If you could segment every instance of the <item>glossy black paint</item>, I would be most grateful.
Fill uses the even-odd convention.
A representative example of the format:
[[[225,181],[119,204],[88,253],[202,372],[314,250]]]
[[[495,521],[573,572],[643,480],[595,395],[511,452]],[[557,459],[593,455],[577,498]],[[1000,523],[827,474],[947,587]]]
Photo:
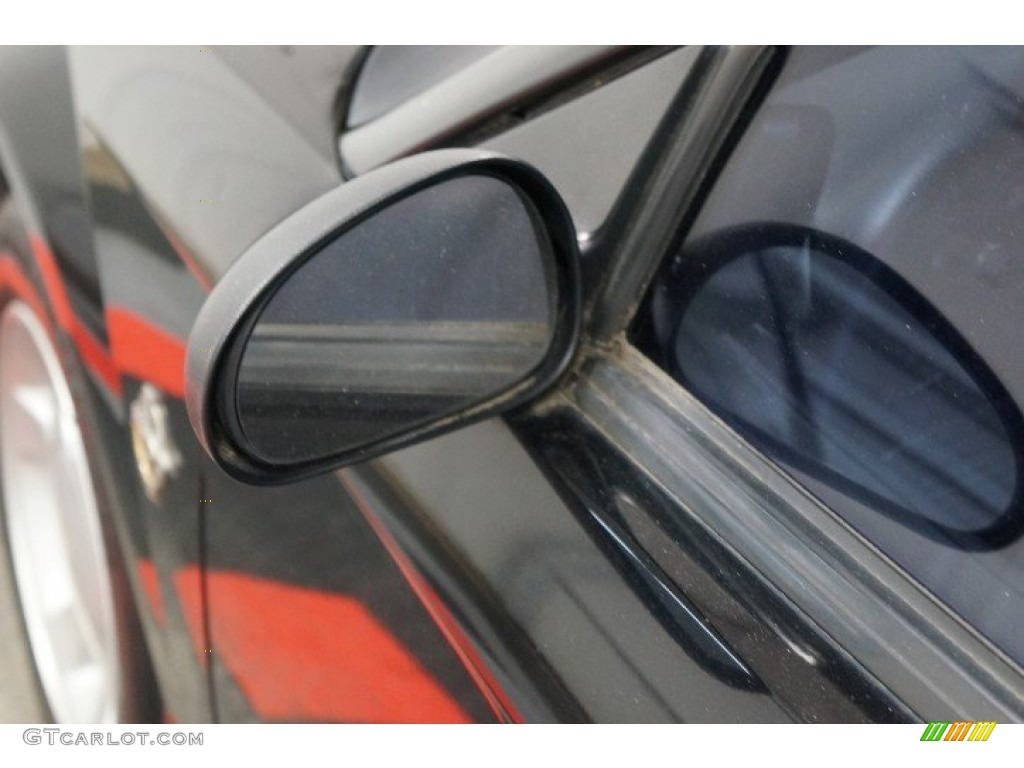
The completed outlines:
[[[149,618],[140,607],[145,602],[135,564],[138,552],[149,552],[138,521],[145,510],[139,503],[137,480],[124,470],[133,466],[130,443],[124,440],[124,413],[105,375],[95,366],[84,363],[82,338],[104,344],[109,340],[101,299],[102,270],[92,246],[84,174],[78,160],[79,146],[65,51],[57,47],[36,47],[27,49],[5,48],[0,54],[0,252],[6,265],[0,302],[18,298],[31,304],[54,336],[79,414],[86,449],[95,460],[91,468],[111,568],[117,611],[117,634],[121,649],[121,688],[126,700],[119,715],[127,721],[145,722],[160,718],[162,701],[154,686],[152,658],[142,638],[150,628]],[[179,695],[191,718],[209,719],[208,692],[203,677],[185,674],[167,689]],[[54,292],[51,265],[64,277],[59,294]],[[187,510],[178,524],[190,532],[196,530]],[[77,319],[77,338],[66,328],[69,315]],[[184,536],[185,550],[196,547],[195,536]],[[185,626],[178,623],[174,638],[187,638]],[[169,536],[161,545],[173,548],[177,539]],[[43,92],[51,98],[37,98]]]
[[[388,555],[358,527],[303,526],[291,515],[281,515],[296,500],[317,492],[321,501],[307,507],[314,520],[345,519],[336,489],[325,494],[323,481],[306,491],[296,485],[280,496],[232,482],[206,461],[190,430],[181,391],[165,394],[173,436],[185,462],[157,504],[146,499],[138,480],[125,413],[140,384],[134,377],[126,377],[122,396],[102,440],[118,476],[115,484],[125,499],[118,518],[132,535],[125,549],[132,561],[153,567],[158,606],[138,575],[132,580],[167,717],[179,721],[295,719],[363,719],[359,709],[339,710],[331,696],[321,697],[315,707],[292,706],[287,696],[275,711],[258,710],[264,685],[279,692],[316,676],[316,658],[283,640],[264,639],[256,667],[279,671],[254,683],[233,644],[242,632],[262,626],[260,617],[213,613],[211,607],[236,606],[236,595],[222,590],[213,570],[271,577],[254,583],[257,590],[276,579],[314,596],[353,595],[386,616],[383,625],[364,615],[364,623],[413,648],[413,655],[452,697],[466,717],[487,721],[492,715],[461,671],[461,664],[418,605]],[[101,259],[107,258],[107,303],[127,308],[176,343],[183,362],[184,342],[218,266],[238,256],[229,249],[291,211],[295,194],[314,196],[325,187],[314,148],[309,149],[261,103],[253,100],[250,82],[187,49],[110,52],[74,52],[78,101],[93,141],[85,145],[119,157],[116,168],[84,158],[114,190],[97,190],[92,221]],[[168,152],[187,166],[221,140],[233,147],[233,161],[257,169],[267,183],[247,187],[249,195],[217,210],[214,231],[202,227],[208,205],[175,190],[175,171],[148,173]],[[119,83],[131,83],[139,70],[168,86],[156,114],[138,110],[137,93],[129,86],[123,100]],[[237,549],[240,534],[233,511],[243,518],[256,514],[249,529],[277,555],[249,560],[250,548]],[[203,129],[175,133],[158,147],[147,142],[147,132],[183,117],[208,121]],[[359,554],[352,567],[325,579],[322,569],[354,546]],[[297,178],[270,159],[283,150],[302,175]],[[171,83],[198,78],[204,87],[178,92]],[[277,528],[260,525],[261,509],[280,523]],[[231,94],[222,111],[208,107],[225,93]],[[116,248],[125,240],[148,246],[134,251]],[[122,195],[112,210],[102,203],[113,194]],[[303,624],[316,630],[317,622],[303,615]],[[252,139],[239,144],[234,129]],[[345,670],[345,658],[332,666]],[[162,384],[175,391],[173,380]]]
[[[75,131],[76,118],[71,100],[71,85],[63,51],[54,47],[6,48],[3,52],[3,90],[4,114],[2,136],[4,142],[5,174],[23,229],[21,235],[26,242],[31,235],[44,235],[64,275],[68,300],[94,334],[103,341],[106,331],[101,310],[101,270],[92,246]],[[48,130],[44,139],[38,135],[41,124]],[[35,98],[39,92],[46,92],[51,98]],[[27,249],[22,255],[29,259],[32,253]]]
[[[706,672],[726,685],[761,695],[767,712],[769,699],[796,720],[828,722],[903,722],[912,714],[814,626],[724,545],[679,511],[676,502],[652,481],[639,475],[627,452],[619,452],[582,417],[568,408],[542,422],[526,418],[522,424],[526,443],[537,460],[550,469],[551,477],[580,521],[654,613],[665,628]]]
[[[509,427],[494,419],[388,456],[378,462],[391,495],[376,493],[377,511],[452,605],[487,658],[507,660],[501,668],[511,679],[505,686],[517,709],[531,720],[543,704],[557,721],[668,722],[787,721],[789,716],[737,665],[708,665],[707,646],[722,646],[702,631],[700,656],[690,653],[698,645],[679,631],[679,613],[669,614],[665,607],[680,608],[671,592],[653,593],[649,585],[625,579],[591,525],[580,521]],[[358,467],[344,472],[374,487]],[[506,473],[488,473],[484,469],[499,459]],[[514,634],[503,629],[509,621],[518,629]],[[520,669],[531,677],[517,680]]]
[[[186,466],[161,505],[146,506],[135,472],[123,409],[139,385],[128,375],[121,399],[93,393],[111,479],[125,556],[155,559],[170,622],[162,628],[143,611],[147,641],[168,710],[178,719],[269,720],[378,718],[382,710],[352,711],[340,685],[332,698],[313,695],[317,680],[340,672],[356,680],[361,653],[330,659],[307,648],[346,648],[335,623],[325,641],[318,616],[357,617],[385,647],[400,647],[435,700],[437,717],[541,721],[882,721],[968,717],[1014,720],[1021,714],[1020,672],[722,424],[626,343],[624,333],[654,272],[679,239],[731,142],[780,65],[778,53],[767,49],[699,49],[667,104],[652,90],[658,127],[625,178],[585,255],[586,338],[582,353],[560,387],[506,419],[491,419],[329,476],[269,490],[238,483],[206,461],[186,431],[183,401],[167,397]],[[243,78],[193,49],[75,52],[77,103],[98,139],[117,157],[156,221],[173,235],[199,278],[214,284],[261,233],[338,182],[341,173],[262,98],[259,74]],[[201,614],[197,634],[189,634],[187,602],[173,586],[176,572],[198,573]],[[521,123],[517,141],[540,148],[565,146],[557,121],[537,121],[534,135]],[[198,306],[183,300],[176,321],[160,320],[157,300],[135,307],[158,325],[189,328]],[[221,163],[226,185],[218,190],[201,162],[212,157]],[[150,257],[149,285],[160,291],[167,264]],[[389,557],[369,531],[399,546]],[[286,688],[298,679],[305,697],[289,699]],[[132,579],[137,603],[147,604],[141,582]],[[392,719],[425,715],[394,709]]]
[[[229,477],[207,459],[204,492],[212,500],[205,534],[218,545],[210,549],[206,562],[209,629],[213,649],[211,670],[219,708],[223,720],[250,722],[289,720],[323,721],[388,719],[388,710],[375,702],[391,705],[390,720],[431,720],[434,689],[429,699],[411,677],[432,681],[452,699],[449,707],[436,713],[441,721],[460,711],[465,721],[492,722],[497,718],[439,629],[414,594],[343,486],[331,474],[283,486],[254,488]],[[360,635],[345,623],[359,615],[341,610],[356,603],[369,609],[378,632]],[[406,666],[391,666],[402,657],[376,654],[374,645],[386,637],[407,651]],[[267,621],[296,626],[283,632],[263,629]],[[368,683],[360,692],[343,686],[347,678]],[[264,591],[268,598],[256,603],[243,601]],[[289,605],[285,596],[308,601],[305,605]],[[375,681],[365,679],[361,667],[380,677]]]

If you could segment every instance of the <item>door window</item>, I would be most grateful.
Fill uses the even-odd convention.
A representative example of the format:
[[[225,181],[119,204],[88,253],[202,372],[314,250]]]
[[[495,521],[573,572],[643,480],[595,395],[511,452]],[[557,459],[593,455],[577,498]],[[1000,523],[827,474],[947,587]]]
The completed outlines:
[[[773,88],[729,158],[678,253],[660,270],[632,332],[636,344],[714,412],[1015,659],[1024,662],[1024,552],[1021,477],[1024,466],[1024,361],[1019,338],[1024,319],[1024,51],[1019,49],[889,48],[798,49],[792,50]]]

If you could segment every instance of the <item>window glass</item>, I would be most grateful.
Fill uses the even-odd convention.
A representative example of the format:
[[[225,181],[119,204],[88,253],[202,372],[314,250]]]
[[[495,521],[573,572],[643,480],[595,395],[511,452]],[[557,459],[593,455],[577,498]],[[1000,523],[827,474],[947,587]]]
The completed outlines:
[[[1022,507],[1024,360],[1019,334],[1024,322],[1024,50],[991,48],[799,48],[791,51],[774,87],[727,162],[678,254],[662,268],[633,330],[634,342],[704,403],[1018,661],[1024,661],[1024,514]]]

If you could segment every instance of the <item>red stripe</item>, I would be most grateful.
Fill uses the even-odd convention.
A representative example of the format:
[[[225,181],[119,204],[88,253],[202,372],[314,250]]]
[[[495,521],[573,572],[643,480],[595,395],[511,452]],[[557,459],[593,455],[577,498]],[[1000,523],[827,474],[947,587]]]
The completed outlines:
[[[374,531],[421,602],[457,655],[492,710],[499,719],[521,724],[524,720],[500,685],[491,674],[487,664],[479,656],[443,601],[429,585],[389,532],[374,515],[370,506],[342,471],[336,474]]]
[[[48,332],[53,333],[47,321],[47,315],[42,300],[22,270],[20,265],[10,253],[0,251],[0,285],[27,303],[34,312],[45,324]]]
[[[173,397],[184,398],[184,375],[185,343],[134,312],[118,307],[108,307],[106,311],[110,350],[106,350],[74,313],[53,254],[41,236],[33,235],[30,240],[45,288],[50,300],[58,326],[64,330],[74,343],[84,363],[111,391],[121,396],[121,374],[127,374],[141,380],[152,382]]]
[[[205,666],[209,660],[204,622],[203,607],[202,578],[200,567],[193,565],[189,565],[175,571],[171,577],[195,653],[200,662]]]
[[[63,283],[55,257],[44,240],[39,235],[33,234],[29,239],[38,267],[58,325],[69,336],[76,346],[85,365],[117,396],[121,396],[121,380],[117,369],[111,356],[74,314]]]
[[[63,287],[53,273],[55,266],[52,261],[44,258],[43,263],[50,265],[43,272],[50,277],[44,277],[44,283],[52,284],[55,279],[60,286],[58,294],[64,297],[64,302],[60,299],[53,301],[55,315],[66,323],[61,325],[69,334],[76,345],[85,363],[115,392],[120,392],[120,381],[116,370],[110,357],[92,334],[77,321],[66,302],[66,296],[63,292]],[[0,282],[29,305],[38,318],[46,322],[48,315],[39,296],[15,259],[9,254],[0,252]],[[47,322],[47,329],[52,332]]]
[[[185,343],[132,311],[118,307],[109,307],[105,312],[113,359],[120,371],[141,380],[152,382],[169,395],[179,398],[184,396]]]
[[[256,714],[268,721],[465,723],[470,720],[460,706],[401,643],[359,602],[348,596],[295,586],[231,571],[208,571],[206,575],[211,617],[212,653],[230,672]]]
[[[53,254],[43,239],[39,235],[33,234],[29,238],[30,244],[42,278],[43,284],[52,306],[55,318],[59,327],[70,335],[78,322],[74,315]]]
[[[142,589],[149,603],[156,621],[161,625],[165,624],[166,615],[157,572],[153,563],[149,560],[139,558],[136,563],[137,571]]]
[[[97,340],[71,316],[68,321],[69,306],[65,304],[58,304],[59,300],[53,304],[57,315],[56,305],[63,306],[59,316],[64,318],[65,322],[70,322],[70,334],[85,361],[107,385],[116,391],[120,392],[120,382],[111,360]],[[15,259],[9,254],[0,251],[0,283],[28,304],[39,319],[45,323],[48,331],[52,334],[52,330],[47,321],[48,315],[39,296]],[[53,279],[52,271],[55,267],[51,261],[48,270],[51,283]]]
[[[118,369],[110,355],[107,351],[85,326],[78,322],[76,317],[75,325],[71,333],[71,337],[75,344],[85,365],[93,371],[97,376],[110,390],[118,395],[121,395],[121,381]]]

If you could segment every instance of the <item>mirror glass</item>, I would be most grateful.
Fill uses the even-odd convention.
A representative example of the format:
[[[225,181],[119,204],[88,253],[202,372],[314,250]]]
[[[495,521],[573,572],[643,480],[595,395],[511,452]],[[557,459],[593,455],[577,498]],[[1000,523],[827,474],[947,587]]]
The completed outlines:
[[[754,231],[705,239],[688,258],[699,270],[682,290],[671,351],[673,374],[756,446],[784,466],[824,500],[844,510],[858,504],[934,536],[972,546],[1000,544],[1020,532],[1018,457],[1022,421],[1020,412],[994,374],[942,315],[894,271],[853,245],[801,228],[767,225]]]
[[[466,175],[435,183],[379,210],[325,244],[284,279],[260,312],[242,352],[236,395],[239,422],[253,451],[267,462],[300,462],[329,457],[392,437],[495,397],[521,381],[543,360],[553,337],[555,290],[550,241],[531,202],[510,184],[489,175]]]

